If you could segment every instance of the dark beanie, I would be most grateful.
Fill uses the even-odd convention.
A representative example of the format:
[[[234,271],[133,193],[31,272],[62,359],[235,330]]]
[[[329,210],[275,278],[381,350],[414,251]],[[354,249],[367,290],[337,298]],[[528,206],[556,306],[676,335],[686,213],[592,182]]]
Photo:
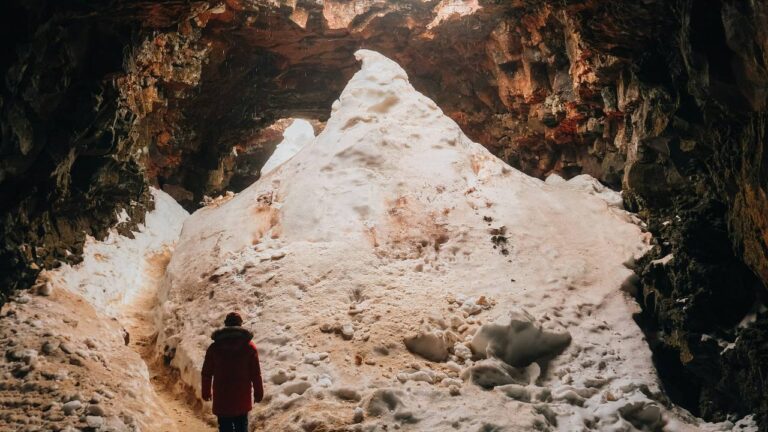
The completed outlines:
[[[227,314],[227,315],[224,322],[225,326],[229,327],[236,326],[241,326],[243,322],[243,320],[240,314],[236,312],[231,312]]]

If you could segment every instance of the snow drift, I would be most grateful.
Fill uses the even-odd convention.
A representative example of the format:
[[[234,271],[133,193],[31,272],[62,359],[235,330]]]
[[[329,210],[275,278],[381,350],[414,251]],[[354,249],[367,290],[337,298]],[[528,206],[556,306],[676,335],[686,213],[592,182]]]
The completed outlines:
[[[151,188],[155,208],[146,214],[144,223],[139,225],[138,230],[132,233],[132,238],[122,236],[114,229],[110,230],[108,237],[101,241],[97,241],[89,235],[84,246],[83,262],[75,266],[65,265],[48,274],[54,285],[60,285],[87,299],[98,311],[112,316],[116,315],[123,306],[131,302],[141,290],[145,280],[146,258],[152,254],[171,247],[178,238],[184,221],[188,214],[172,197],[160,190]],[[124,210],[120,219],[128,218]]]
[[[188,218],[163,282],[158,345],[188,384],[199,391],[201,362],[211,334],[231,309],[240,310],[256,335],[265,374],[267,398],[253,413],[265,430],[346,430],[357,426],[366,431],[390,424],[404,430],[624,430],[666,428],[670,430],[721,430],[732,425],[707,425],[667,405],[652,366],[650,352],[631,316],[637,305],[619,288],[633,273],[623,265],[645,252],[648,238],[617,204],[616,195],[583,177],[576,182],[543,182],[518,172],[469,139],[433,102],[413,89],[404,70],[376,52],[361,50],[356,55],[364,63],[335,103],[325,130],[296,154],[224,205],[201,209]]]
[[[283,133],[283,140],[276,147],[274,152],[261,169],[261,176],[265,175],[298,153],[305,145],[313,140],[315,136],[313,127],[308,121],[300,119],[295,119],[291,124]]]

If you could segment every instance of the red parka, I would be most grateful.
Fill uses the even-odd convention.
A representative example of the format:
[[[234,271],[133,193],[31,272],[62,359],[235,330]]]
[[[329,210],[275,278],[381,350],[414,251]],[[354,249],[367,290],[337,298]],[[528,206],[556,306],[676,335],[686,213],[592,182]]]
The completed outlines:
[[[213,342],[207,350],[202,370],[202,393],[203,399],[207,400],[211,398],[211,384],[213,380],[213,413],[218,416],[229,417],[241,416],[248,413],[252,409],[253,401],[260,402],[263,397],[263,387],[257,348],[252,340],[253,334],[242,327],[226,327],[215,331],[212,335]]]

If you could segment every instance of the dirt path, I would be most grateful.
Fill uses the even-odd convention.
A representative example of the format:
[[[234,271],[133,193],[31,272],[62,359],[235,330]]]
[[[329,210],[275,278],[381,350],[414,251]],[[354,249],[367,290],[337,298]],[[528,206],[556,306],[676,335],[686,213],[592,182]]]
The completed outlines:
[[[130,334],[130,345],[144,359],[149,370],[151,382],[160,401],[162,410],[166,412],[177,426],[175,431],[162,431],[166,432],[208,432],[216,430],[210,422],[212,419],[205,419],[193,405],[196,401],[190,394],[188,390],[177,385],[180,381],[171,369],[162,364],[160,357],[155,355],[155,343],[156,337],[153,319],[153,313],[156,306],[156,295],[164,274],[167,265],[170,259],[170,252],[166,251],[147,258],[147,268],[145,278],[147,284],[137,298],[123,309],[123,324]]]

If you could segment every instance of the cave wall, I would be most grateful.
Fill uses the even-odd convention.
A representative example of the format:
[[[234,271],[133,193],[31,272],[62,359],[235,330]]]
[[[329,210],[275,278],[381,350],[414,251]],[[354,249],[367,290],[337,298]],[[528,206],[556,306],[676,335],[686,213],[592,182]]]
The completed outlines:
[[[628,206],[642,215],[655,239],[653,250],[637,266],[642,284],[637,294],[644,311],[636,320],[646,331],[670,397],[697,414],[719,421],[728,413],[758,413],[764,426],[768,423],[768,356],[765,313],[747,328],[738,324],[758,304],[765,304],[768,279],[768,157],[765,149],[766,123],[768,12],[764,3],[729,0],[614,2],[605,0],[481,1],[477,10],[472,1],[303,1],[284,3],[252,0],[200,1],[5,1],[0,7],[3,36],[0,95],[0,191],[2,211],[1,304],[14,289],[30,287],[40,269],[78,260],[86,234],[102,238],[124,208],[132,218],[118,227],[128,234],[151,205],[147,186],[161,186],[191,210],[206,196],[243,188],[258,177],[257,167],[268,157],[289,117],[312,118],[320,130],[333,101],[358,67],[351,54],[360,47],[377,50],[401,63],[417,89],[428,95],[474,139],[526,173],[541,177],[555,171],[568,177],[586,172],[615,188],[623,188]]]
[[[636,105],[629,115],[631,133],[623,186],[630,204],[645,217],[655,238],[654,250],[641,262],[642,289],[639,299],[645,310],[639,321],[647,332],[670,394],[688,409],[706,418],[723,419],[728,412],[757,413],[765,428],[768,397],[764,370],[768,365],[768,351],[765,346],[765,313],[747,331],[739,325],[750,310],[766,303],[766,216],[765,126],[766,80],[766,6],[758,3],[706,1],[700,2],[657,2],[658,8],[647,16],[671,17],[670,32],[655,32],[663,38],[650,44],[627,29],[609,27],[607,21],[572,5],[579,30],[591,46],[620,51],[632,61],[616,80],[618,86],[636,92]],[[643,15],[629,9],[612,12],[613,22],[628,23]],[[634,32],[645,32],[650,26],[636,25]],[[611,46],[621,39],[613,34],[623,34],[627,41]]]
[[[724,419],[728,413],[756,413],[762,428],[768,428],[768,351],[765,331],[768,321],[764,312],[749,326],[743,319],[766,304],[766,273],[768,232],[765,221],[768,181],[765,152],[767,62],[766,5],[758,2],[720,1],[662,1],[613,3],[587,0],[558,3],[554,7],[565,30],[573,88],[583,101],[599,93],[597,120],[603,124],[603,147],[621,161],[622,184],[628,206],[642,215],[654,237],[654,249],[637,265],[642,284],[637,297],[644,310],[637,320],[647,333],[661,376],[673,400],[706,419]],[[581,164],[586,172],[594,161]],[[596,140],[591,151],[600,148]]]
[[[131,31],[124,23],[95,20],[88,17],[89,9],[78,2],[4,2],[2,9],[3,52],[0,67],[3,78],[0,94],[2,142],[0,146],[0,203],[2,214],[2,249],[0,253],[0,305],[14,288],[26,288],[32,283],[41,268],[54,266],[58,261],[77,262],[86,234],[104,236],[108,227],[117,222],[116,208],[124,208],[138,221],[147,203],[145,181],[140,168],[129,156],[131,149],[125,138],[130,127],[132,113],[119,106],[118,97],[120,90],[110,75],[122,69],[123,48],[130,44]]]

